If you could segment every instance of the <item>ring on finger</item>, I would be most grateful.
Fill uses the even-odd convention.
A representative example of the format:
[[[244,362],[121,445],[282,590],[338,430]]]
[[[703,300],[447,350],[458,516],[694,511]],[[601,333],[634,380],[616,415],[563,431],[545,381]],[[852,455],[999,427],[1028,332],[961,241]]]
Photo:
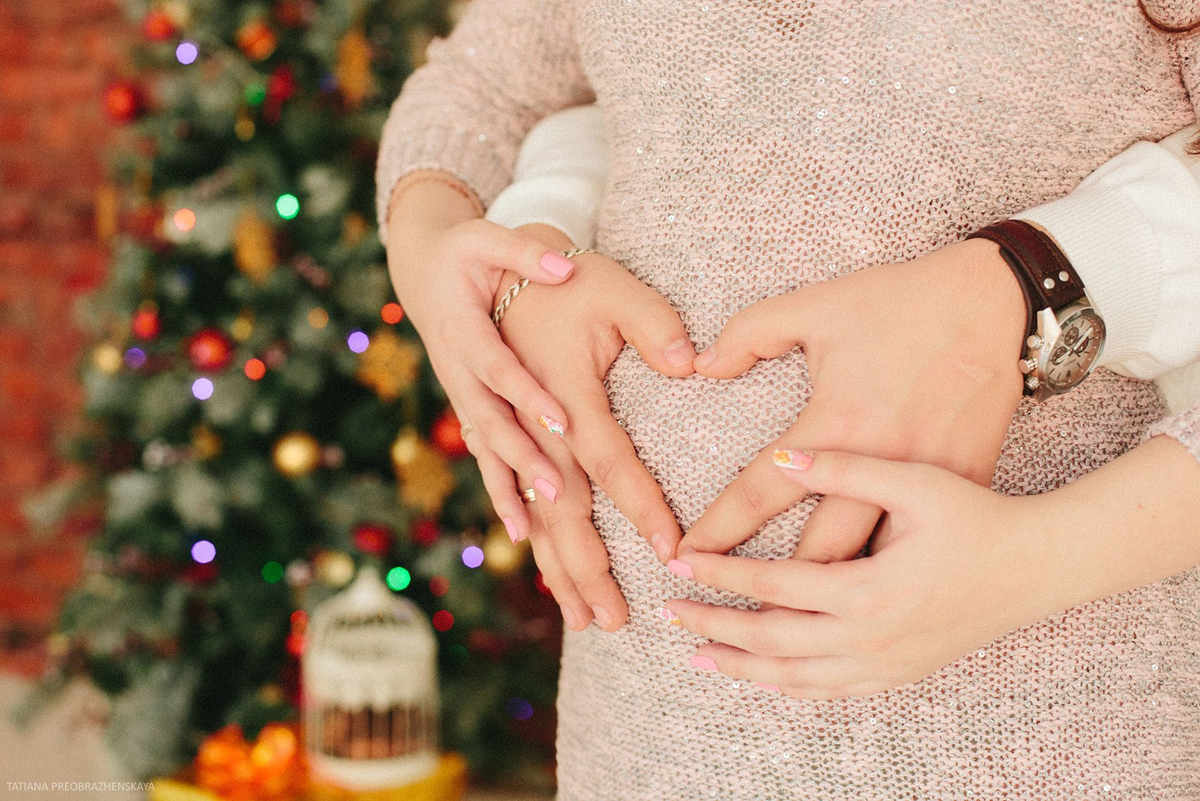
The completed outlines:
[[[531,503],[535,502],[537,498],[535,490],[532,488],[529,488],[521,490],[521,498],[524,503]]]

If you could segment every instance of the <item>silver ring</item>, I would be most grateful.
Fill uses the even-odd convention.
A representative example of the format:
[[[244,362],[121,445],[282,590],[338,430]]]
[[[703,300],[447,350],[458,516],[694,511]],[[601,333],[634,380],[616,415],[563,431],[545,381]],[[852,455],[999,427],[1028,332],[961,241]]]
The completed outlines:
[[[524,503],[531,503],[535,502],[537,498],[535,490],[532,488],[521,490],[521,497]]]

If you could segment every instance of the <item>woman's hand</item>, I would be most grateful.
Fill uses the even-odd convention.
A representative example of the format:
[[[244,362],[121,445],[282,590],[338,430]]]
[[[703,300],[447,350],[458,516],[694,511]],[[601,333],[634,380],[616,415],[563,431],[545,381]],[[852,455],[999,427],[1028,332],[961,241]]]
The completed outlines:
[[[799,344],[805,348],[813,395],[792,426],[758,455],[701,516],[681,543],[680,551],[725,552],[751,536],[765,522],[804,498],[803,488],[783,478],[771,462],[773,451],[782,447],[840,450],[938,465],[986,486],[990,481],[1008,427],[1022,395],[1022,377],[1018,370],[1026,313],[1019,285],[994,243],[969,239],[907,263],[877,266],[756,303],[733,316],[716,342],[696,359],[697,372],[713,378],[733,378],[760,360],[780,356]],[[795,557],[825,562],[852,558],[864,548],[880,517],[879,506],[845,498],[823,499],[807,522]]]
[[[571,425],[560,438],[534,416],[522,411],[521,422],[555,463],[564,479],[564,490],[551,495],[534,484],[536,476],[518,468],[522,487],[535,487],[542,526],[535,524],[529,537],[544,580],[560,605],[568,628],[584,629],[594,617],[603,628],[615,631],[627,617],[627,607],[609,570],[607,550],[591,522],[592,496],[589,477],[610,497],[665,563],[674,553],[682,532],[658,485],[640,461],[626,433],[613,418],[603,378],[626,343],[633,346],[650,367],[669,376],[691,375],[695,352],[679,317],[667,301],[614,261],[596,253],[574,257],[578,267],[570,282],[554,288],[529,284],[514,299],[501,323],[502,336],[533,376],[562,402]],[[500,465],[491,465],[493,484],[511,483],[511,474]],[[502,292],[516,276],[509,274],[501,286]]]
[[[478,218],[479,209],[449,185],[454,176],[433,173],[406,189],[398,187],[389,216],[388,249],[389,270],[399,299],[422,340],[431,363],[457,415],[468,429],[464,440],[488,476],[502,475],[510,468],[537,479],[553,492],[565,487],[561,473],[517,423],[513,407],[527,415],[567,421],[562,407],[524,368],[501,339],[491,320],[493,301],[506,271],[546,285],[561,284],[569,278],[575,266],[539,237]],[[486,487],[514,542],[527,536],[532,521],[513,489],[510,471],[508,481],[489,480]]]
[[[700,648],[691,665],[760,683],[798,698],[817,699],[871,694],[923,678],[952,661],[1006,633],[1095,596],[1096,587],[1081,581],[1081,547],[1062,529],[1046,529],[1045,500],[1051,496],[1004,497],[947,471],[930,465],[890,461],[843,453],[785,451],[772,469],[802,495],[813,492],[883,508],[887,512],[882,545],[868,558],[826,564],[796,559],[768,561],[694,552],[670,563],[671,572],[773,604],[771,609],[747,611],[677,599],[667,601],[661,616],[715,642]]]

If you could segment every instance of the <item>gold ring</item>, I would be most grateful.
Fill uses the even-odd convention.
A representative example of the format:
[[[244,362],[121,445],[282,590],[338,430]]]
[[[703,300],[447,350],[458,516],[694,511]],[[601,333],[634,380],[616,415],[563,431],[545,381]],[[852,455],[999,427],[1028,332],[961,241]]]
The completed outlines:
[[[473,425],[468,422],[462,425],[460,429],[460,434],[461,438],[465,440],[466,436],[473,430]]]
[[[537,498],[535,490],[532,488],[521,490],[521,497],[524,503],[530,503],[535,502]]]

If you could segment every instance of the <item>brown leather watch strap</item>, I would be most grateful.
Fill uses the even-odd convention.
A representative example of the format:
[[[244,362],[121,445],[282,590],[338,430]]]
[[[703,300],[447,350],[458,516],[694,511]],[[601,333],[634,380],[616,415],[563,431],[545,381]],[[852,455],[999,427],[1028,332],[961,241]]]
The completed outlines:
[[[1048,235],[1027,222],[1009,219],[989,225],[972,234],[968,238],[985,238],[1000,245],[1002,255],[1016,274],[1026,300],[1027,314],[1027,334],[1033,333],[1037,311],[1047,307],[1056,311],[1077,301],[1084,297],[1084,288],[1081,280],[1062,251]]]

